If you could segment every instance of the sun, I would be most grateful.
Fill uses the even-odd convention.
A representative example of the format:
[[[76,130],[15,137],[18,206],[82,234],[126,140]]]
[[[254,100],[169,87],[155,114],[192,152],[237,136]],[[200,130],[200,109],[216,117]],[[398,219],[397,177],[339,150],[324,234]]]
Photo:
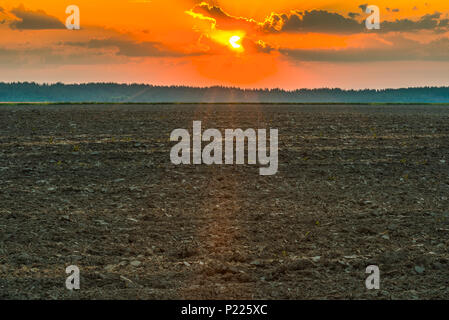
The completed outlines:
[[[229,40],[229,42],[232,48],[237,49],[241,49],[242,47],[240,43],[238,43],[241,39],[241,37],[237,35],[232,36]]]
[[[222,45],[227,47],[229,49],[238,53],[242,53],[245,51],[244,47],[242,43],[245,36],[245,33],[242,31],[235,31],[213,29],[208,35],[212,40]]]

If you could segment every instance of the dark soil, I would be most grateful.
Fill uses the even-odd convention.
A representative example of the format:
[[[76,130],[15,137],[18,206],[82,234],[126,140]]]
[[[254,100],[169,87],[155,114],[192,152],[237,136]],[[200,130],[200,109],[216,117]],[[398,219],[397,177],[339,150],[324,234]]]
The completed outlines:
[[[328,106],[222,105],[114,105],[7,106],[0,106],[0,299],[414,299],[449,299],[449,106]],[[174,144],[169,141],[170,132],[177,128],[191,129],[193,120],[201,120],[204,128],[279,128],[279,172],[273,176],[259,176],[259,165],[221,166],[191,165],[177,166],[170,163],[169,151]],[[81,270],[81,290],[71,292],[65,288],[65,267],[76,264]],[[379,265],[381,273],[381,290],[366,290],[366,266]]]

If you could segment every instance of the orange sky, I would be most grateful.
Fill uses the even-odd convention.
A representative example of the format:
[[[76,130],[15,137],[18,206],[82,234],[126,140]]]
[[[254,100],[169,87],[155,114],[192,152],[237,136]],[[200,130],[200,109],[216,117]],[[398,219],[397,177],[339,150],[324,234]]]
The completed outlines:
[[[392,1],[376,0],[372,2],[356,1],[229,0],[225,1],[159,0],[76,0],[72,1],[50,0],[0,0],[0,81],[75,82],[139,82],[161,85],[192,85],[196,86],[225,85],[248,87],[279,87],[289,89],[307,87],[378,88],[429,85],[449,85],[449,3],[445,1]],[[381,30],[366,31],[364,21],[368,15],[360,8],[364,4],[377,5],[381,11]],[[81,30],[67,30],[64,26],[67,15],[64,9],[74,3],[81,10]]]

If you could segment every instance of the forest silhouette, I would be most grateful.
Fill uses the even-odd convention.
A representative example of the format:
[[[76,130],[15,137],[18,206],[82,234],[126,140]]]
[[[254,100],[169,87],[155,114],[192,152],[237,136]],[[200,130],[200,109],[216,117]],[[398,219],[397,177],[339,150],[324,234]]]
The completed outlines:
[[[302,89],[289,91],[280,89],[246,89],[216,86],[203,88],[182,86],[157,86],[141,84],[94,83],[78,84],[41,84],[30,82],[17,82],[13,83],[0,83],[0,102],[80,102],[147,103],[228,103],[356,103],[449,103],[449,87],[424,87],[393,89],[381,89],[345,90],[336,88]]]

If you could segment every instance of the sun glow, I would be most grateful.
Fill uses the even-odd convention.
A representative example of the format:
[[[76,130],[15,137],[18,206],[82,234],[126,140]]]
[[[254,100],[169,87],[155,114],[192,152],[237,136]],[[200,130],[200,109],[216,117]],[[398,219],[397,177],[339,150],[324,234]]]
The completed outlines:
[[[236,49],[240,49],[242,44],[238,43],[241,39],[241,37],[236,35],[235,35],[233,36],[229,39],[229,42],[232,48]]]
[[[228,48],[232,50],[240,53],[245,51],[243,46],[242,43],[243,38],[244,40],[245,33],[240,31],[232,31],[218,30],[216,29],[211,32],[209,36],[210,36],[210,38],[216,42],[228,47]]]

